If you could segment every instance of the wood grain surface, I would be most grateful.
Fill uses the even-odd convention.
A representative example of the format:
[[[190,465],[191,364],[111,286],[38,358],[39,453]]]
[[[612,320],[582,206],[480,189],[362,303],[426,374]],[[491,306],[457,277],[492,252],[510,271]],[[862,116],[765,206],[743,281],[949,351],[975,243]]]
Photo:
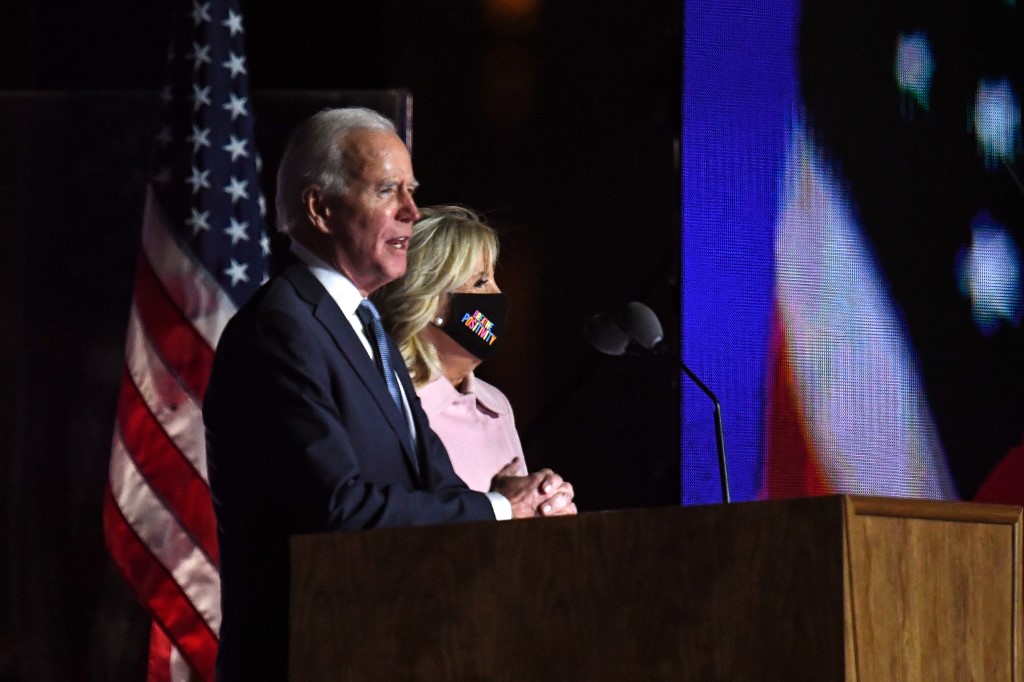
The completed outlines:
[[[990,590],[973,579],[981,564],[992,582],[1008,581],[1013,569],[1009,545],[1014,526],[992,523],[986,533],[967,532],[945,540],[945,554],[935,554],[936,532],[919,520],[858,515],[848,498],[836,497],[704,507],[648,509],[584,514],[578,517],[297,537],[293,539],[290,670],[294,680],[432,679],[453,680],[568,679],[796,680],[901,679],[877,676],[900,670],[935,671],[938,647],[953,630],[916,615],[926,600],[948,611],[949,619],[975,631],[991,608],[1005,616],[978,636],[985,645],[955,664],[964,677],[931,679],[1011,679],[986,676],[1009,668],[1009,595],[1004,588]],[[883,647],[898,621],[901,656]],[[959,558],[948,565],[958,546],[993,560]],[[916,564],[935,577],[921,582]],[[963,592],[970,588],[985,591],[984,597]],[[895,608],[904,593],[911,601]]]
[[[848,520],[848,540],[850,583],[848,608],[852,609],[856,672],[859,680],[949,680],[1020,681],[1021,612],[1020,593],[1022,582],[1020,558],[1021,508],[981,504],[852,498]]]

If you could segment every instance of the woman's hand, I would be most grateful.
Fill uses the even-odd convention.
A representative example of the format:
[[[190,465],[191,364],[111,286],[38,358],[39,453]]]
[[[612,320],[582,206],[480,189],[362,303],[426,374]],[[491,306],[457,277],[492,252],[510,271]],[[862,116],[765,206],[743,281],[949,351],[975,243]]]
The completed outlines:
[[[525,476],[518,475],[520,465],[518,456],[502,468],[492,479],[491,490],[502,494],[511,503],[513,518],[529,518],[541,516],[572,515],[578,513],[573,501],[574,493],[572,485],[550,469],[544,469]]]

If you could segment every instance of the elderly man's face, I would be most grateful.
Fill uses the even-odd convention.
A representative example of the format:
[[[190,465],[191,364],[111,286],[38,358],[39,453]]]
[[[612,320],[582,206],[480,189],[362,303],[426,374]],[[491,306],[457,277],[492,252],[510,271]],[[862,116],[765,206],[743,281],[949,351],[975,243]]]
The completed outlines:
[[[357,130],[347,135],[342,142],[342,161],[348,172],[348,186],[345,194],[331,201],[331,212],[327,220],[333,239],[336,263],[342,272],[351,279],[364,296],[406,273],[407,249],[413,223],[420,217],[413,196],[417,183],[413,175],[410,154],[396,134],[370,130]]]

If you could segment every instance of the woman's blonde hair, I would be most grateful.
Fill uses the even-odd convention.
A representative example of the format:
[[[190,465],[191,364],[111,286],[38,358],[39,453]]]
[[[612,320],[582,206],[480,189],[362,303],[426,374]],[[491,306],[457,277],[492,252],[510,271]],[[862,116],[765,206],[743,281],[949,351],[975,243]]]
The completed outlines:
[[[414,226],[408,246],[406,274],[378,290],[373,296],[385,326],[396,342],[415,385],[421,387],[443,371],[436,349],[425,338],[422,332],[442,308],[444,297],[464,284],[474,273],[481,252],[491,270],[495,267],[499,250],[499,242],[496,232],[473,211],[465,207],[449,205],[421,208],[421,218]]]

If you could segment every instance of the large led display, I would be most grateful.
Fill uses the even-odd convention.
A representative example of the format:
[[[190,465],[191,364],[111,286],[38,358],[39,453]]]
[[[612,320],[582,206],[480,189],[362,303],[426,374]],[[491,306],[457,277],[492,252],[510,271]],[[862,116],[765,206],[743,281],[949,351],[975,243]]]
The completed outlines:
[[[735,500],[787,497],[831,492],[1024,503],[1024,333],[1022,329],[1021,254],[1024,243],[1024,196],[1020,109],[1024,83],[1024,11],[1011,1],[840,3],[821,0],[752,3],[696,1],[685,3],[682,166],[682,357],[717,393],[723,405],[732,492]],[[684,504],[720,500],[711,406],[695,388],[684,384],[682,411],[682,487]]]

